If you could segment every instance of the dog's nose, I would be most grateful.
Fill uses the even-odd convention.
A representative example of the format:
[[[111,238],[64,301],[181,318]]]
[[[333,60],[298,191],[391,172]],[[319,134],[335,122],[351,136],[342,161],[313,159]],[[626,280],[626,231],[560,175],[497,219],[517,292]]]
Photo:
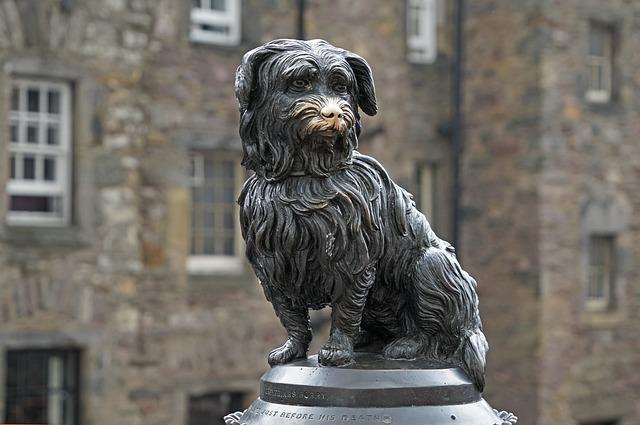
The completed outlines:
[[[330,104],[323,107],[320,112],[323,117],[328,120],[336,121],[341,118],[342,118],[342,111],[339,106],[334,104]]]

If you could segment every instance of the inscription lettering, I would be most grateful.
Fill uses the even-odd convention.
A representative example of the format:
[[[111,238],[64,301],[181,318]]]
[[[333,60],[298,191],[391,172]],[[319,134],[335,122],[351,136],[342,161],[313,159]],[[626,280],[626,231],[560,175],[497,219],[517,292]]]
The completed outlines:
[[[277,410],[256,408],[255,408],[254,407],[253,411],[256,415],[269,416],[278,416],[276,415],[280,412]]]
[[[369,414],[365,415],[341,415],[341,421],[346,422],[381,422],[385,424],[389,424],[392,423],[392,418],[388,415],[376,415]]]
[[[253,408],[252,413],[256,415],[278,417],[282,419],[297,420],[311,420],[321,422],[336,422],[379,423],[387,425],[392,423],[392,417],[389,415],[378,415],[368,414],[364,415],[342,414],[332,414],[306,413],[295,411],[284,411],[269,409]]]
[[[321,391],[295,390],[283,390],[275,388],[268,386],[263,387],[263,392],[265,396],[274,398],[279,399],[295,399],[314,400],[318,400],[322,401],[327,400],[327,395]]]

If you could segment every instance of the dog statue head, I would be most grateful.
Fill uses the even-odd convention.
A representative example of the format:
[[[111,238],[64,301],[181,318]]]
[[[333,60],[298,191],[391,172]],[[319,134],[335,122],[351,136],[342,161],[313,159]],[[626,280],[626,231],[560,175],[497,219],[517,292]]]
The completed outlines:
[[[371,69],[365,60],[354,53],[335,47],[323,40],[304,41],[289,39],[275,40],[246,53],[236,73],[235,92],[240,105],[240,135],[243,142],[243,165],[266,179],[276,181],[292,175],[306,175],[324,177],[349,165],[352,153],[357,146],[360,129],[360,119],[358,108],[369,115],[375,115],[377,111],[375,92]]]

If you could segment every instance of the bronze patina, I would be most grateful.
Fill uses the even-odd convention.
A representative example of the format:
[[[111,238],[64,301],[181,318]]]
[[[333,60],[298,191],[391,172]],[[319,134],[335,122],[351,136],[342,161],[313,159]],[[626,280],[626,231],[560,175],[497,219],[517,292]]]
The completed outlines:
[[[242,417],[230,415],[229,420],[250,424],[331,422],[352,421],[371,423],[460,423],[489,424],[515,423],[515,418],[505,413],[499,416],[480,398],[484,385],[486,342],[480,320],[475,280],[459,266],[453,246],[436,235],[424,215],[417,209],[410,194],[394,183],[379,162],[357,151],[361,111],[371,116],[378,112],[371,68],[362,57],[321,40],[307,41],[285,39],[272,41],[245,54],[236,74],[236,93],[240,106],[240,134],[243,144],[243,165],[252,172],[239,197],[241,226],[247,257],[287,333],[286,341],[267,356],[273,369],[262,378],[261,397]],[[306,358],[311,336],[309,309],[332,308],[330,337],[315,357]]]

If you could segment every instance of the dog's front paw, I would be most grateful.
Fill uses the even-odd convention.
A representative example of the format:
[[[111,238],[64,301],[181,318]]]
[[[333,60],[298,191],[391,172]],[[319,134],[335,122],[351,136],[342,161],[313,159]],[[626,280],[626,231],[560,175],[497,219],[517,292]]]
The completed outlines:
[[[330,338],[322,347],[318,354],[318,362],[324,366],[344,366],[354,362],[354,355],[353,344],[350,338],[340,331],[336,330],[331,333]]]
[[[419,357],[423,348],[423,344],[417,339],[409,337],[402,337],[391,342],[384,347],[383,352],[384,357],[391,359],[413,359]]]
[[[268,361],[271,366],[287,363],[298,358],[306,357],[307,347],[303,344],[296,342],[289,338],[283,345],[271,351],[268,357]]]

